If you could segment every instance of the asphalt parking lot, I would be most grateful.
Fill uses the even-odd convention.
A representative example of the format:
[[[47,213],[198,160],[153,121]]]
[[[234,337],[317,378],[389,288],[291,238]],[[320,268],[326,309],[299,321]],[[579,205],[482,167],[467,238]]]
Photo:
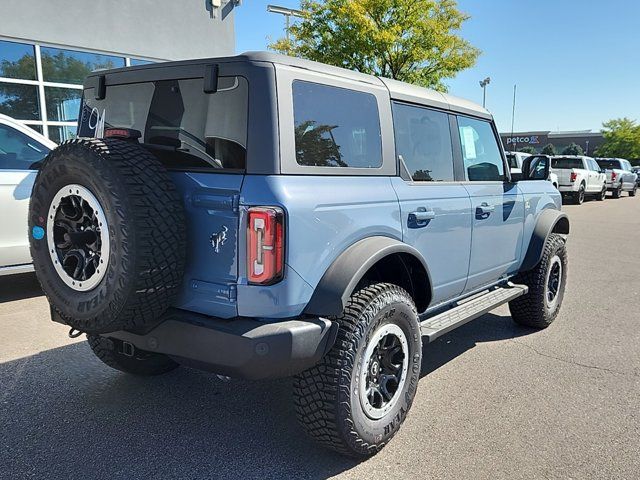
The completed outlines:
[[[535,331],[514,325],[505,306],[447,335],[425,348],[422,380],[411,413],[397,437],[376,457],[361,463],[325,451],[310,441],[296,424],[290,399],[290,379],[270,382],[219,381],[214,375],[183,368],[161,377],[140,379],[111,370],[94,358],[85,341],[68,339],[66,328],[48,321],[48,306],[33,275],[0,278],[0,477],[4,479],[41,478],[190,478],[452,478],[595,478],[636,479],[640,472],[640,199],[625,196],[620,199],[565,206],[573,225],[569,243],[569,279],[562,311],[554,324],[546,331]]]

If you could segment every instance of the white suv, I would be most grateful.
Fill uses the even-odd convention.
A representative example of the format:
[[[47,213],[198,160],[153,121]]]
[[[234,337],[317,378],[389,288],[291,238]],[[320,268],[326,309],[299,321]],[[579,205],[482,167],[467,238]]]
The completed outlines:
[[[0,114],[0,275],[27,272],[33,269],[29,250],[27,218],[29,201],[39,162],[57,145],[32,129],[15,121],[10,117]]]

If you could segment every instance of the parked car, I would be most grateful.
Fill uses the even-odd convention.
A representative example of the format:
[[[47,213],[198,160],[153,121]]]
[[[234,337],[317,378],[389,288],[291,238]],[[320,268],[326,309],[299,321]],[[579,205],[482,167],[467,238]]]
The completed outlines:
[[[506,152],[506,157],[512,174],[521,174],[522,170],[522,166],[524,159],[531,156],[531,154],[520,152]],[[558,178],[557,174],[552,171],[550,171],[548,179],[557,190],[558,187]]]
[[[632,169],[635,174],[636,172],[637,177],[636,181],[636,185],[640,186],[640,166],[633,166]]]
[[[619,198],[625,190],[631,196],[635,196],[638,188],[637,179],[638,181],[638,173],[634,172],[629,161],[617,158],[598,158],[596,160],[601,169],[605,171],[606,175],[606,180],[607,190],[611,191],[614,198]]]
[[[587,195],[592,196],[601,201],[605,199],[607,190],[606,181],[606,176],[597,163],[593,158],[585,156],[572,156],[565,155],[553,157],[552,164],[553,171],[558,175],[558,179],[559,185],[558,189],[564,197],[570,197],[577,204],[582,204]]]
[[[563,298],[567,264],[566,237],[570,227],[557,190],[548,182],[549,156],[526,158],[518,182],[512,182],[492,115],[476,104],[420,87],[275,54],[251,53],[233,57],[186,61],[97,72],[86,79],[79,125],[81,139],[64,143],[47,157],[37,177],[30,209],[31,250],[37,275],[51,305],[53,320],[72,326],[71,335],[86,331],[91,349],[108,366],[133,374],[154,375],[187,365],[227,375],[253,379],[294,376],[294,405],[303,428],[319,442],[344,454],[372,456],[395,435],[410,409],[420,379],[422,345],[506,302],[516,323],[544,329],[556,318]]]
[[[42,160],[56,144],[37,132],[5,115],[0,114],[0,226],[0,275],[27,272],[33,270],[29,249],[27,221],[29,199],[38,166]]]

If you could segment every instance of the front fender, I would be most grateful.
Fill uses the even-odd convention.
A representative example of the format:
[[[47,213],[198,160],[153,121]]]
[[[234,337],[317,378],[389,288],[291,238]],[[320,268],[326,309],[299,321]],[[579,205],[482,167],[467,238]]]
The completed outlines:
[[[304,313],[322,316],[340,315],[357,285],[371,267],[385,257],[398,253],[411,255],[420,261],[425,270],[429,287],[432,289],[431,277],[425,260],[417,250],[409,245],[392,238],[380,236],[372,236],[359,241],[347,248],[331,265],[324,274],[316,288],[306,308]],[[432,290],[428,298],[432,298]]]
[[[540,214],[536,222],[520,271],[527,271],[533,269],[541,260],[545,243],[551,233],[569,234],[570,228],[569,220],[567,215],[559,210],[551,209],[545,209]]]

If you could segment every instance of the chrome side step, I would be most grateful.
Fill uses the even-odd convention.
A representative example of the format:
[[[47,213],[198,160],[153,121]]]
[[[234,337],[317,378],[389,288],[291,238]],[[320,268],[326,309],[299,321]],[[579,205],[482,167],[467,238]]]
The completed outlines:
[[[421,322],[421,330],[423,337],[426,337],[427,343],[431,342],[446,333],[485,314],[501,305],[527,293],[529,288],[524,285],[518,285],[509,283],[506,287],[497,287],[475,296],[457,303],[453,308],[429,318]]]

